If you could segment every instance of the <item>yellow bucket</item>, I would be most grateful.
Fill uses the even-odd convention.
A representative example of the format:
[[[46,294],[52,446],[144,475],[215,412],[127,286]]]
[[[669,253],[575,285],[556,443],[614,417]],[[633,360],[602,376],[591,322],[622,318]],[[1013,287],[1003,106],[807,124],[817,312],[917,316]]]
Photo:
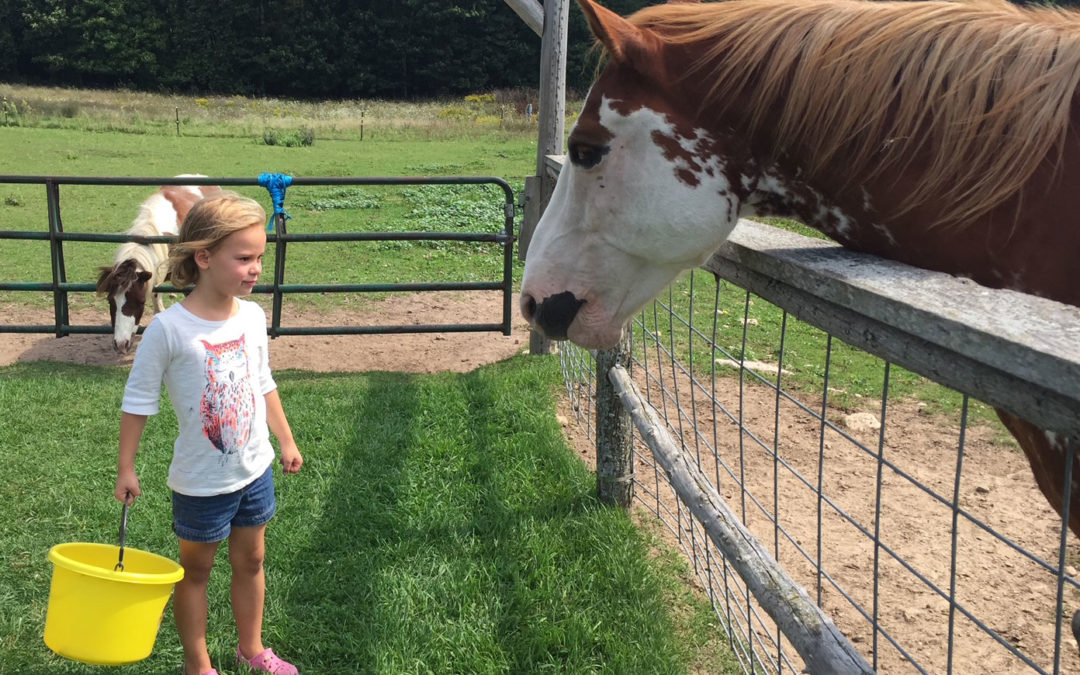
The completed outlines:
[[[168,558],[131,548],[125,549],[122,571],[115,570],[121,548],[113,545],[90,543],[64,543],[52,547],[48,557],[54,565],[43,641],[53,652],[70,659],[98,665],[117,665],[135,662],[147,658],[151,653],[169,596],[175,583],[183,578],[183,567]]]

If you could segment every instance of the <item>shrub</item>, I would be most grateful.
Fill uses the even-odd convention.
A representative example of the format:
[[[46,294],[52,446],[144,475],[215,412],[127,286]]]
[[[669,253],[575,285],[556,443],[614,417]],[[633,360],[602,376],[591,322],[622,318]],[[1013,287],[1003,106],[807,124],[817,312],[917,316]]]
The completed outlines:
[[[459,106],[450,106],[440,110],[437,114],[437,118],[443,120],[462,120],[471,119],[474,113],[470,110]]]
[[[495,103],[496,98],[494,93],[487,93],[485,94],[472,94],[465,96],[465,101],[470,103],[487,104]]]
[[[307,127],[301,127],[300,129],[289,132],[282,132],[273,128],[268,128],[263,131],[263,144],[271,146],[280,145],[286,147],[305,147],[313,145],[315,141],[315,133],[313,128]]]
[[[15,101],[3,96],[0,100],[0,126],[23,126],[23,112]]]

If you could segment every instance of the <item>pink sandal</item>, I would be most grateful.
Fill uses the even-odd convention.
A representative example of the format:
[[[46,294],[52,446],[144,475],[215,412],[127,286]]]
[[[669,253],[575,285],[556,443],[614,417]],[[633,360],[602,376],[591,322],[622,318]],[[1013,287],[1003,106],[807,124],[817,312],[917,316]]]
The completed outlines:
[[[274,675],[298,675],[298,670],[294,665],[281,659],[268,648],[259,654],[249,659],[244,657],[238,646],[237,653],[237,657],[238,663],[245,665],[256,671],[265,672]]]

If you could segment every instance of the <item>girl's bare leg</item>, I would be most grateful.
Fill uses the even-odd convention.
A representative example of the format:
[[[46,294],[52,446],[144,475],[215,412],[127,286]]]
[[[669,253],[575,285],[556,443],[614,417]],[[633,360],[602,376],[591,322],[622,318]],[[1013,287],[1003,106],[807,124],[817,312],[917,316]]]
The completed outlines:
[[[220,542],[200,543],[180,539],[180,563],[184,569],[184,578],[176,584],[173,608],[178,632],[183,646],[186,675],[200,675],[212,669],[206,641],[208,609],[207,587],[215,556]]]
[[[238,633],[240,652],[247,658],[251,658],[263,652],[265,648],[262,642],[262,628],[265,592],[265,578],[263,564],[265,552],[264,536],[266,524],[254,527],[234,527],[229,538],[229,556],[232,569],[231,595],[232,607]]]

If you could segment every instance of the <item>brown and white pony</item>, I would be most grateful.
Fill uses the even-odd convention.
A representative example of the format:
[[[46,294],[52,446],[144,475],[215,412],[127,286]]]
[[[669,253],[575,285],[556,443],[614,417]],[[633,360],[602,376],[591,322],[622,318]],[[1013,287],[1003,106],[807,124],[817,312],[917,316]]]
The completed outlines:
[[[733,0],[707,4],[678,3],[649,7],[625,19],[587,0],[578,1],[608,57],[568,138],[568,162],[529,245],[521,292],[521,312],[543,334],[589,347],[615,346],[626,321],[684,270],[700,265],[724,242],[741,216],[776,215],[798,218],[849,248],[1080,306],[1080,98],[1080,13],[1054,8],[1021,8],[999,0],[948,2],[874,2],[863,0]],[[1066,440],[1001,410],[998,414],[1023,447],[1042,491],[1060,514],[1063,508]],[[1069,527],[1080,535],[1080,462],[1074,461]]]
[[[113,334],[113,347],[122,355],[130,351],[149,295],[153,296],[155,312],[164,311],[162,299],[151,290],[164,280],[168,251],[167,243],[143,243],[134,241],[124,243],[117,249],[112,267],[101,267],[97,287],[97,293],[107,295]],[[220,192],[218,186],[166,186],[161,188],[142,203],[139,212],[127,234],[133,236],[152,237],[178,234],[180,224],[192,206],[202,198]],[[199,175],[183,175],[178,177],[203,177]]]

